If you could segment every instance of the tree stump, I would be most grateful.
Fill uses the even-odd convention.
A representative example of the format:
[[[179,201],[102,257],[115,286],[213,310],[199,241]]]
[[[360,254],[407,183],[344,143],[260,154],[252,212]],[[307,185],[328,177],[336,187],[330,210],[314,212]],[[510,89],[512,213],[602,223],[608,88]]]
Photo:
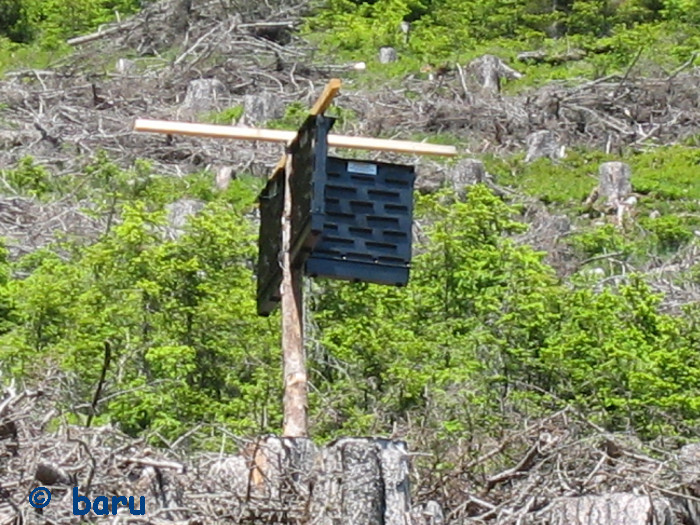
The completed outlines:
[[[428,166],[419,165],[416,169],[416,178],[414,187],[416,191],[422,194],[430,194],[439,190],[445,182],[446,178],[445,170],[441,167],[433,169],[426,167]]]
[[[211,467],[208,478],[213,479],[211,490],[233,492],[244,504],[242,515],[249,520],[267,520],[284,517],[285,522],[315,525],[336,525],[340,523],[351,523],[355,525],[413,525],[411,518],[409,475],[409,461],[405,442],[383,439],[361,438],[343,438],[319,450],[308,438],[289,438],[269,436],[247,447],[240,456],[230,457],[216,463]],[[416,513],[425,518],[419,525],[442,525],[442,512],[434,502]]]
[[[215,185],[218,190],[221,191],[228,189],[231,181],[235,178],[235,174],[234,170],[232,166],[219,166],[216,171]]]
[[[167,232],[170,238],[174,239],[180,237],[184,232],[184,228],[190,216],[194,215],[200,211],[205,207],[205,203],[201,200],[184,198],[164,206],[168,214],[168,225]]]
[[[487,54],[470,62],[468,69],[475,75],[481,86],[483,91],[489,93],[499,93],[501,88],[501,79],[517,79],[522,78],[523,74],[508,66],[499,58],[493,55]]]
[[[445,521],[443,512],[441,506],[436,502],[431,500],[412,511],[413,525],[443,525]]]
[[[378,59],[381,64],[385,64],[395,62],[397,59],[397,54],[396,50],[392,47],[388,46],[382,46],[379,51]]]
[[[186,32],[189,26],[190,17],[192,4],[192,0],[177,0],[171,3],[171,11],[168,17],[168,26],[177,34],[182,34]]]
[[[243,101],[243,115],[239,124],[247,126],[254,126],[261,125],[268,121],[282,117],[284,113],[284,108],[278,96],[273,93],[267,92],[263,92],[258,94],[244,96]]]
[[[486,173],[484,165],[480,160],[468,158],[459,161],[448,173],[448,178],[451,182],[453,189],[461,196],[463,196],[467,187],[476,184],[485,182],[486,178]]]
[[[132,60],[124,58],[117,59],[117,62],[115,68],[118,74],[123,75],[127,75],[132,72],[133,72],[137,64]]]
[[[620,162],[607,162],[600,165],[599,170],[599,195],[607,199],[606,204],[611,207],[618,207],[632,191],[631,180],[631,170],[628,164]]]
[[[673,525],[674,519],[669,502],[662,498],[651,498],[646,495],[637,495],[626,493],[613,493],[597,496],[567,497],[556,499],[547,521],[551,525]]]
[[[405,442],[365,438],[342,438],[324,449],[317,460],[315,470],[315,482],[310,507],[311,524],[316,525],[334,525],[340,523],[352,523],[356,525],[410,525],[409,465]]]
[[[529,134],[526,140],[527,152],[525,162],[530,162],[539,158],[547,157],[553,160],[557,160],[564,157],[565,150],[564,146],[560,144],[557,136],[554,132],[547,130],[542,130]]]
[[[679,455],[679,462],[681,477],[682,488],[683,492],[694,499],[684,498],[679,502],[684,512],[690,520],[690,523],[700,523],[700,503],[697,501],[700,496],[700,443],[692,443],[681,448]]]
[[[219,80],[214,78],[208,79],[198,79],[191,81],[188,85],[186,95],[183,104],[183,108],[195,112],[208,111],[219,108],[221,104],[221,99],[228,96],[228,91],[225,85]]]

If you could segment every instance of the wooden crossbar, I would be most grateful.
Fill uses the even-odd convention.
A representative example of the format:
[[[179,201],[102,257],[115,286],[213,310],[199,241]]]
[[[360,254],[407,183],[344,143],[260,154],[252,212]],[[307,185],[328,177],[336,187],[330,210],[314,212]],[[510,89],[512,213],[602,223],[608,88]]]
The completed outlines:
[[[135,131],[185,135],[215,138],[223,138],[284,143],[288,143],[296,137],[297,131],[278,130],[259,128],[252,128],[182,122],[162,120],[137,119],[134,124]],[[454,146],[432,144],[421,142],[328,134],[328,146],[341,148],[371,150],[421,155],[452,156],[458,155]]]

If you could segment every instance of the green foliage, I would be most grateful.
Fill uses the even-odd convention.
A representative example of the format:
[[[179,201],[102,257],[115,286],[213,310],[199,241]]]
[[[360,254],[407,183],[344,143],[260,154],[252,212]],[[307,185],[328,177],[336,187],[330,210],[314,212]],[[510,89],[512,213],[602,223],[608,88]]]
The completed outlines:
[[[239,104],[235,106],[230,107],[218,112],[213,112],[204,116],[203,121],[215,124],[229,125],[234,124],[242,117],[244,110],[243,106]]]
[[[113,21],[116,16],[122,17],[135,12],[141,7],[141,0],[0,0],[0,72],[12,67],[23,67],[44,68],[71,51],[70,46],[65,45],[65,40],[74,36],[92,31],[102,24]]]
[[[609,289],[597,294],[585,289],[578,290],[565,296],[563,305],[566,309],[557,331],[553,333],[542,353],[542,362],[551,373],[556,395],[563,399],[574,400],[587,410],[592,410],[604,424],[620,429],[634,429],[648,436],[670,431],[675,422],[676,430],[696,426],[699,412],[700,362],[694,348],[697,338],[689,332],[691,318],[681,319],[658,313],[660,297],[639,279],[615,292]]]
[[[606,224],[606,225],[588,230],[576,235],[572,236],[570,242],[579,252],[582,257],[594,257],[599,255],[612,254],[616,253],[623,258],[628,257],[634,251],[634,244],[625,238],[625,234],[612,224]]]
[[[613,158],[601,152],[593,151],[569,150],[561,161],[553,162],[549,159],[545,158],[538,159],[533,162],[525,163],[522,155],[510,158],[490,157],[485,160],[487,168],[490,172],[496,174],[500,183],[511,185],[531,195],[536,196],[545,204],[571,205],[583,201],[590,192],[596,185],[596,177],[599,164]]]
[[[348,60],[363,60],[368,63],[368,70],[357,77],[357,81],[366,86],[393,80],[407,74],[417,74],[423,65],[445,61],[463,63],[485,53],[494,53],[507,60],[514,60],[519,51],[541,48],[555,54],[578,48],[588,52],[585,61],[567,62],[555,66],[544,64],[520,66],[526,74],[523,79],[512,83],[518,88],[545,83],[550,80],[577,77],[598,77],[626,69],[641,48],[643,52],[635,67],[636,73],[646,69],[678,65],[689,59],[700,43],[700,32],[697,25],[697,0],[633,0],[622,2],[603,0],[563,0],[552,3],[535,0],[482,1],[470,0],[435,0],[427,1],[381,0],[372,1],[332,0],[306,20],[305,35],[318,43],[325,53]],[[396,47],[400,58],[396,64],[381,65],[376,61],[377,49],[385,45]],[[398,29],[402,21],[411,21],[411,33],[407,36]]]
[[[274,129],[290,130],[299,128],[308,115],[308,107],[302,102],[293,102],[286,107],[284,116],[280,118],[267,123],[267,127]]]
[[[411,284],[405,289],[327,282],[313,311],[321,343],[312,355],[316,433],[326,434],[391,432],[391,426],[416,421],[443,438],[494,432],[506,426],[513,412],[534,415],[571,401],[612,429],[635,429],[649,436],[661,432],[685,432],[697,425],[700,406],[696,401],[700,386],[700,365],[693,349],[696,336],[690,336],[691,317],[673,317],[657,313],[660,299],[639,279],[617,291],[609,288],[598,294],[586,287],[571,289],[560,284],[537,252],[509,241],[505,234],[521,231],[522,226],[508,218],[515,212],[483,187],[476,186],[464,202],[455,202],[448,193],[419,199],[418,222],[430,225],[424,233],[428,239],[414,261]],[[612,228],[607,226],[581,243],[592,255],[603,249],[626,249],[625,240]],[[689,363],[681,377],[675,375],[683,362]]]
[[[4,335],[0,348],[4,365],[16,374],[30,378],[44,375],[47,366],[56,366],[76,378],[71,406],[89,401],[100,373],[104,343],[111,345],[112,360],[106,393],[110,399],[102,410],[128,432],[155,431],[167,438],[175,437],[196,421],[225,422],[238,433],[261,432],[279,424],[278,389],[274,380],[278,375],[277,336],[266,321],[255,316],[254,281],[251,271],[255,253],[255,228],[242,216],[252,199],[248,190],[236,181],[230,191],[238,195],[216,200],[192,221],[187,233],[175,241],[164,241],[161,234],[162,212],[149,212],[137,201],[122,207],[122,219],[101,241],[78,251],[69,262],[50,255],[42,257],[27,279],[11,282],[12,296],[20,317],[15,329]]]
[[[664,216],[653,219],[648,219],[642,222],[643,226],[650,230],[656,238],[662,252],[674,252],[693,238],[693,232],[686,225],[682,218],[674,215]]]
[[[14,42],[27,43],[39,39],[45,45],[54,46],[61,40],[91,29],[114,18],[115,12],[125,15],[136,11],[140,6],[139,0],[0,0],[0,36],[5,36]]]
[[[48,171],[45,167],[36,164],[33,158],[29,157],[25,157],[19,163],[15,169],[0,170],[0,177],[17,193],[40,197],[44,197],[56,189],[56,185]]]
[[[525,163],[521,154],[510,158],[488,157],[484,159],[487,169],[495,175],[498,183],[514,187],[519,191],[540,199],[543,203],[553,205],[569,213],[583,210],[581,204],[597,184],[599,164],[611,160],[621,160],[630,164],[632,175],[631,181],[634,192],[641,194],[637,208],[643,216],[654,210],[664,215],[683,215],[683,226],[692,230],[700,225],[697,214],[700,210],[700,178],[696,175],[700,161],[700,149],[681,146],[664,146],[645,152],[627,152],[621,157],[614,158],[598,151],[568,150],[565,158],[555,163],[547,159],[539,159],[530,163]],[[638,232],[632,231],[630,235],[637,236]]]
[[[316,281],[308,318],[315,330],[308,353],[312,388],[310,408],[313,434],[322,440],[343,434],[382,434],[417,423],[443,441],[497,433],[522,416],[535,417],[566,403],[576,403],[610,428],[633,428],[647,435],[664,432],[690,433],[698,421],[698,362],[692,350],[697,346],[698,330],[691,313],[674,317],[658,313],[660,298],[639,280],[619,290],[608,288],[596,294],[583,284],[562,284],[540,254],[510,239],[526,227],[513,219],[517,210],[478,184],[460,201],[450,191],[418,198],[415,215],[422,228],[408,288]],[[112,421],[127,432],[170,441],[200,422],[223,425],[237,433],[254,434],[278,431],[281,421],[281,377],[277,317],[267,320],[255,316],[255,226],[247,217],[259,182],[236,180],[226,192],[213,192],[210,173],[177,178],[160,176],[141,160],[125,171],[101,154],[71,184],[78,198],[92,201],[91,212],[110,219],[110,228],[91,246],[77,240],[35,252],[12,265],[0,256],[0,360],[4,374],[31,382],[45,378],[47,368],[63,371],[73,386],[63,406],[78,422],[83,421],[102,369],[106,345],[112,352],[97,421]],[[572,237],[584,257],[613,251],[635,252],[624,232],[606,226]],[[190,220],[184,234],[174,239],[164,236],[164,205],[186,196],[207,201],[205,210]],[[46,174],[27,159],[7,177],[28,192],[42,188],[43,198],[60,195],[60,188],[42,187]],[[688,232],[675,222],[658,220],[647,226],[660,243],[686,242]]]

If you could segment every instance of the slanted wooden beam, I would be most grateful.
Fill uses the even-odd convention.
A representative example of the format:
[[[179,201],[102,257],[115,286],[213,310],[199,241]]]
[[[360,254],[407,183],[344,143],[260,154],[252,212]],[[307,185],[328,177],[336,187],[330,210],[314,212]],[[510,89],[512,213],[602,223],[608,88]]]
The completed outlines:
[[[336,78],[329,81],[325,87],[324,90],[310,110],[310,115],[316,116],[323,113],[328,108],[339,91],[341,86],[341,80]]]
[[[297,131],[278,130],[259,128],[251,128],[160,120],[137,119],[134,124],[135,131],[185,135],[215,138],[223,138],[284,143],[288,143],[296,137]],[[421,155],[452,156],[458,155],[455,146],[439,145],[421,142],[348,136],[328,134],[328,143],[329,147],[370,150]]]

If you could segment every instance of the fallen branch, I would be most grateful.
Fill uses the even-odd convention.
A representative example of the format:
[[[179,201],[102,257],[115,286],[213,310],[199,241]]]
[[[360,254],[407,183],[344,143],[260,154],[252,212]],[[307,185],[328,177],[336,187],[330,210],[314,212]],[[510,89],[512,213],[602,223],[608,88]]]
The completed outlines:
[[[67,44],[75,46],[94,41],[119,32],[125,29],[133,27],[136,24],[132,21],[129,21],[110,27],[106,29],[78,37],[71,38],[66,41]]]

